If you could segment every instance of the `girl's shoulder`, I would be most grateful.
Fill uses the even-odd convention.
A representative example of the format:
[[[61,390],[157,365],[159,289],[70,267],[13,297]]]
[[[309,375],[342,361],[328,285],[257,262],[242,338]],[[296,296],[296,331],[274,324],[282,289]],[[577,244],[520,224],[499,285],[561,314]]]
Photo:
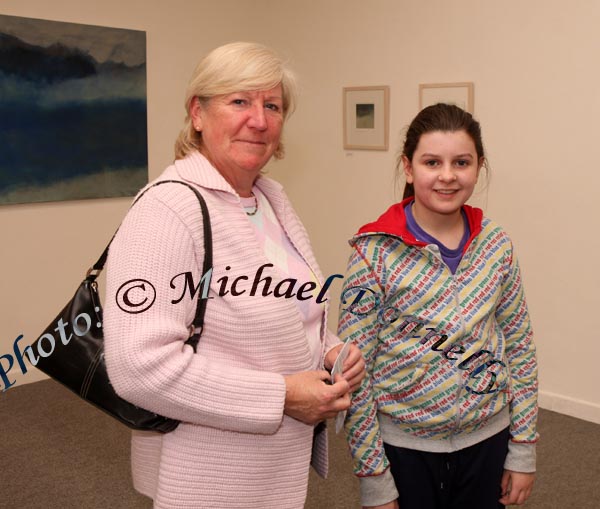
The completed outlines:
[[[390,250],[403,249],[405,245],[423,247],[427,244],[417,240],[407,227],[406,216],[404,206],[413,199],[411,198],[392,205],[374,221],[368,223],[360,227],[357,232],[349,241],[350,245],[358,249],[382,249]]]
[[[490,218],[484,217],[481,224],[482,226],[480,233],[473,239],[471,244],[466,252],[466,256],[470,256],[471,259],[502,260],[506,263],[510,264],[514,256],[514,249],[512,240],[506,230],[500,225]]]
[[[368,232],[370,233],[357,234],[349,240],[350,246],[363,257],[367,259],[381,259],[390,256],[399,256],[406,250],[411,248],[411,242],[407,243],[405,238],[399,235],[392,234],[385,232]]]
[[[499,224],[490,218],[486,217],[483,217],[481,223],[481,229],[480,236],[482,240],[506,243],[512,243],[511,239],[509,235],[505,229]]]

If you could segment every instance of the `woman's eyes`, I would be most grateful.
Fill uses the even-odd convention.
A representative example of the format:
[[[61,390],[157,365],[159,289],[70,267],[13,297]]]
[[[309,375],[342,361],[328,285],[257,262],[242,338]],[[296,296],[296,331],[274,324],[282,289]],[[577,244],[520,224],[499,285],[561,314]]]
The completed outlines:
[[[278,105],[280,104],[272,103],[265,103],[265,108],[269,109],[270,110],[274,113],[281,113],[281,106]]]
[[[238,106],[246,106],[250,104],[250,101],[246,99],[240,98],[235,98],[231,100],[231,104]],[[278,104],[274,103],[270,103],[268,102],[264,104],[265,108],[275,112],[281,112],[281,108]]]

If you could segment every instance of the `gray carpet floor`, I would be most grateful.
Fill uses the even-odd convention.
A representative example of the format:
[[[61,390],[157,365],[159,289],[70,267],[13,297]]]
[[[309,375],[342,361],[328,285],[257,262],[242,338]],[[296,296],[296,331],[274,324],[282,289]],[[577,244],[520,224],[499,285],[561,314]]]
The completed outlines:
[[[85,404],[57,383],[49,380],[12,388],[0,395],[1,434],[0,439],[0,509],[151,509],[152,502],[132,490],[129,469],[129,430],[89,405]],[[523,507],[530,509],[600,509],[600,425],[547,411],[540,410],[539,430],[542,437],[538,449],[538,473],[534,494]],[[359,509],[357,482],[351,472],[351,465],[343,436],[334,434],[330,425],[331,451],[331,475],[326,481],[311,473],[306,509]],[[280,507],[285,508],[285,500]]]

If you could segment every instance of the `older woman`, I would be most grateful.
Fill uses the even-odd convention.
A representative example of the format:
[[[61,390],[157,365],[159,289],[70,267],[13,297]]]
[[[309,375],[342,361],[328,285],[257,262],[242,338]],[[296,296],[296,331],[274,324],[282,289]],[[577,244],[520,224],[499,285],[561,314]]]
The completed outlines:
[[[187,91],[185,126],[176,143],[176,161],[158,180],[180,180],[196,186],[208,204],[213,232],[213,269],[204,329],[196,353],[184,343],[195,313],[195,299],[185,298],[174,304],[170,283],[176,275],[191,271],[195,283],[200,282],[204,248],[202,218],[196,196],[184,186],[169,183],[151,188],[127,215],[111,247],[108,261],[107,294],[104,322],[107,366],[113,387],[123,397],[141,407],[182,421],[176,430],[166,435],[134,431],[132,442],[132,464],[135,489],[154,499],[155,508],[303,508],[311,459],[321,475],[327,473],[326,435],[317,424],[349,406],[349,393],[360,385],[365,365],[356,347],[352,347],[341,378],[328,385],[329,372],[342,344],[326,329],[326,299],[316,297],[323,280],[305,231],[280,185],[259,173],[272,156],[282,157],[281,135],[283,124],[294,105],[294,78],[270,50],[258,44],[234,43],[215,49],[197,66]],[[127,313],[116,302],[118,287],[133,279],[144,279],[156,289],[156,302],[143,313]]]

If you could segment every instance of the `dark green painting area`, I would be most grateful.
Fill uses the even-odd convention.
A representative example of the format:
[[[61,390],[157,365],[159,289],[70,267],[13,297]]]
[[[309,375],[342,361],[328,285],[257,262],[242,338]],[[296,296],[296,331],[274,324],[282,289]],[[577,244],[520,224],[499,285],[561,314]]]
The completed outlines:
[[[21,203],[134,195],[147,181],[147,137],[145,32],[39,20],[0,15],[0,204]]]

